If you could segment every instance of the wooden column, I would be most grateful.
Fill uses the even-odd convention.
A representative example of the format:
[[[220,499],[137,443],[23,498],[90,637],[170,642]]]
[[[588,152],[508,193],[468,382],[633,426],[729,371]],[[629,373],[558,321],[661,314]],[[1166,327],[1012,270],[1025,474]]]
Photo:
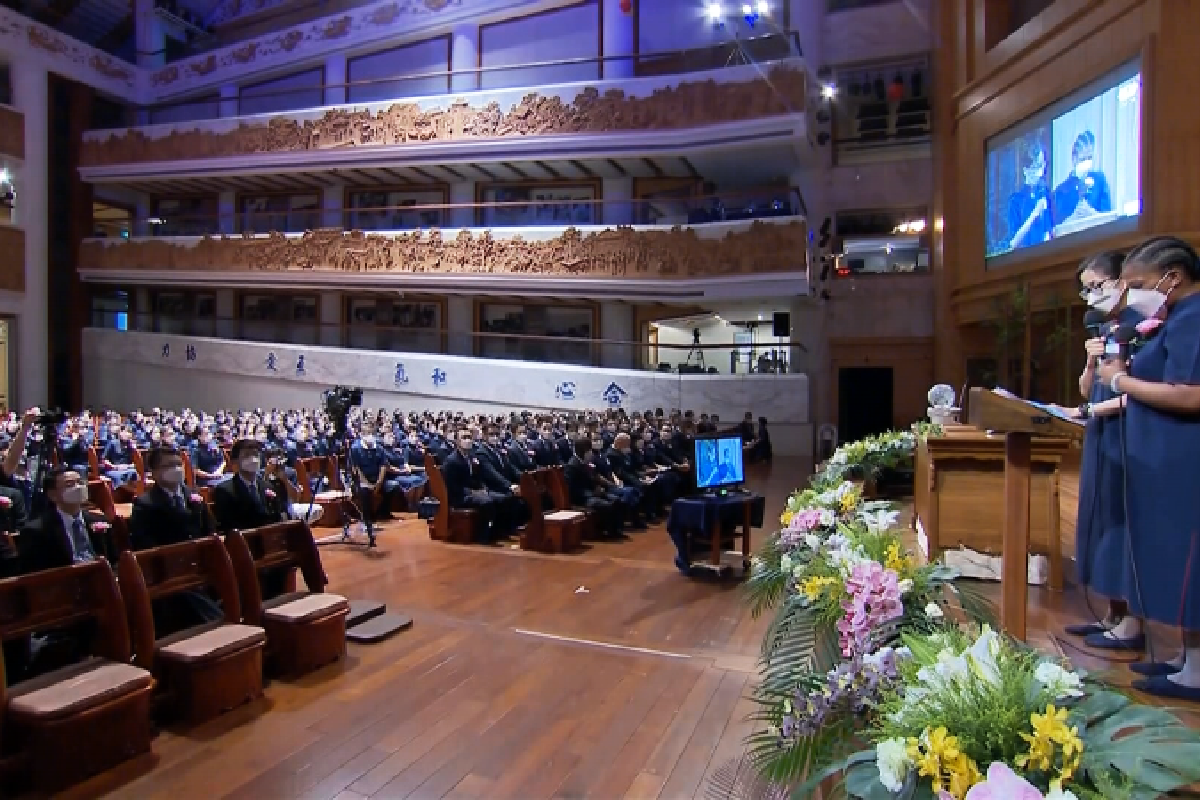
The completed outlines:
[[[1005,436],[1005,518],[1003,532],[1001,583],[1001,625],[1015,639],[1024,640],[1026,636],[1026,620],[1029,546],[1030,532],[1030,480],[1031,434],[1027,432],[1008,432]]]

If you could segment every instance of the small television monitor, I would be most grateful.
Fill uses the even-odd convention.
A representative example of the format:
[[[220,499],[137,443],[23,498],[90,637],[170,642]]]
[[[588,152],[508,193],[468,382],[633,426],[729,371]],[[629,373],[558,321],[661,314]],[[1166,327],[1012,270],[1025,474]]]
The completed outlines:
[[[1137,62],[1122,67],[989,139],[986,146],[985,217],[986,258],[989,267],[1004,264],[1012,253],[1040,246],[1093,229],[1104,229],[1105,233],[1135,230],[1141,209],[1140,169],[1141,165],[1141,74]]]
[[[713,437],[697,437],[694,442],[695,451],[693,462],[696,466],[697,490],[711,490],[739,485],[744,482],[744,469],[742,439],[738,436],[715,436]]]

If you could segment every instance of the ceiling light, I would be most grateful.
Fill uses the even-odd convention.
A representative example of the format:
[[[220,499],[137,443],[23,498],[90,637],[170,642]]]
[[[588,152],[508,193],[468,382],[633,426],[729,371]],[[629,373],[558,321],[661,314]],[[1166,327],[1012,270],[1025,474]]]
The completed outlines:
[[[827,85],[823,87],[821,93],[824,100],[832,100],[836,97],[837,91],[835,86],[831,85]]]
[[[715,21],[720,19],[723,15],[723,9],[719,3],[711,3],[708,7],[707,13],[711,21]]]
[[[769,4],[764,0],[759,0],[757,7],[758,13],[764,15],[769,12]]]
[[[748,3],[747,3],[742,6],[742,10],[743,14],[748,15],[753,14],[753,10],[752,6]]]

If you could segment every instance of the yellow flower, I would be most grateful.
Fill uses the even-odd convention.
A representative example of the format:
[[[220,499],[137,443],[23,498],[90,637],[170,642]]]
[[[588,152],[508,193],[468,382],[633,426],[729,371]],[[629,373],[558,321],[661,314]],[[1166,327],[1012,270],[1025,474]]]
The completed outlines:
[[[1030,718],[1033,734],[1020,734],[1030,747],[1029,753],[1016,757],[1017,767],[1027,767],[1044,772],[1050,771],[1057,755],[1061,752],[1062,764],[1057,782],[1061,783],[1070,781],[1079,766],[1083,747],[1077,727],[1067,725],[1068,709],[1058,709],[1051,703],[1044,714],[1033,713]]]
[[[911,566],[911,558],[906,555],[901,554],[900,546],[898,542],[892,542],[886,550],[884,568],[894,571],[899,575],[904,574]]]
[[[958,800],[962,800],[970,788],[981,781],[982,777],[975,762],[960,751],[957,737],[951,736],[945,727],[939,727],[931,731],[926,731],[920,739],[910,738],[907,743],[908,755],[922,777],[930,777],[934,794],[947,791]]]
[[[804,580],[801,586],[801,590],[807,600],[811,602],[817,599],[825,588],[837,584],[837,579],[830,577],[811,577]]]
[[[840,511],[844,514],[848,514],[854,511],[859,505],[858,491],[851,491],[843,495],[839,502]]]
[[[781,525],[785,528],[789,526],[791,522],[795,515],[791,510],[786,510],[781,514],[780,521]]]

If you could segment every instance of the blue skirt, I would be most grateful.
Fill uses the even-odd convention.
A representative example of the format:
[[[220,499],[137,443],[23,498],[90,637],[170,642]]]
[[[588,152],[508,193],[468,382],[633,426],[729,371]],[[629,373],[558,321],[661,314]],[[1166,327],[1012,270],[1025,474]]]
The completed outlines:
[[[1112,598],[1122,597],[1128,551],[1126,539],[1124,472],[1119,443],[1119,417],[1095,419],[1089,422],[1081,454],[1079,481],[1079,496],[1076,520],[1076,564],[1079,583],[1100,595]]]

